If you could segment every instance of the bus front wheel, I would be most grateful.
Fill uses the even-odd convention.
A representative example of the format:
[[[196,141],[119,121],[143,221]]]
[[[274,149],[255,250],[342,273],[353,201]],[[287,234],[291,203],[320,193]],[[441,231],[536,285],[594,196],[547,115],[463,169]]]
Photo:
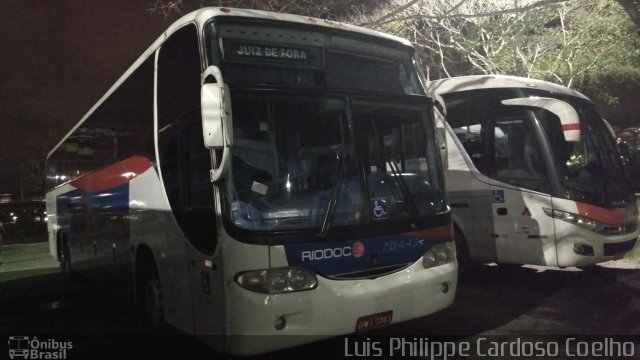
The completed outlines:
[[[141,311],[148,319],[155,329],[159,329],[162,325],[164,321],[164,315],[162,301],[162,291],[156,267],[153,261],[147,257],[143,257],[137,267],[138,267],[136,286],[137,290],[137,302]]]
[[[467,273],[473,265],[472,261],[470,258],[465,238],[461,231],[456,227],[454,227],[454,241],[456,249],[456,253],[458,264],[458,270],[459,278],[463,278]]]
[[[72,264],[70,251],[68,243],[65,238],[61,242],[62,248],[60,252],[60,265],[62,273],[69,279],[73,280],[75,279],[75,275]]]

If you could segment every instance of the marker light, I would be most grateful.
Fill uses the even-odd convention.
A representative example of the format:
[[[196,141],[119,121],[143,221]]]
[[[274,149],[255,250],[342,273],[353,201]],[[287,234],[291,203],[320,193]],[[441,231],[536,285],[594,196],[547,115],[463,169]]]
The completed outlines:
[[[275,320],[274,327],[277,330],[281,330],[285,328],[286,324],[286,320],[284,316],[280,316]]]
[[[244,288],[253,291],[263,293],[282,293],[309,290],[316,288],[318,283],[315,273],[308,269],[301,267],[284,267],[280,268],[275,268],[243,272],[236,275],[235,281]]]
[[[434,246],[428,251],[424,254],[423,259],[423,264],[424,268],[430,268],[446,264],[455,261],[456,257],[455,243],[449,241],[438,244]]]

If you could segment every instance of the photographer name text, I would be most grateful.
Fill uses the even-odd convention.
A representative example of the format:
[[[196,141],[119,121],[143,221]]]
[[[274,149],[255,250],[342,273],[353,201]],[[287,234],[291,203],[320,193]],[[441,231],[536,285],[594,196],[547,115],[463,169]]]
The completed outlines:
[[[546,358],[562,356],[568,358],[636,358],[636,349],[634,343],[630,341],[621,341],[608,337],[586,341],[582,339],[571,337],[558,341],[535,340],[518,338],[505,340],[490,339],[485,337],[479,337],[471,341],[432,341],[427,338],[412,338],[393,337],[386,339],[371,338],[357,339],[344,338],[344,357],[425,357],[429,359],[448,359],[470,357],[502,358],[507,357],[542,357]]]

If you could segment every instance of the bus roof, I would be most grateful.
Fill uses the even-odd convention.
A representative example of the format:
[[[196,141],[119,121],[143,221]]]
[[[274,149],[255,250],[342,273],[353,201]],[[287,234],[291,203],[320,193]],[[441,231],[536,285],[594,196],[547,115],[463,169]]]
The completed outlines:
[[[428,85],[428,92],[431,94],[443,95],[449,93],[480,89],[511,88],[529,88],[538,89],[554,93],[571,96],[587,100],[590,100],[585,95],[577,91],[564,86],[549,82],[535,79],[504,75],[472,75],[470,76],[463,76],[437,80],[431,81]]]
[[[339,30],[344,30],[381,38],[401,43],[407,46],[411,46],[410,42],[403,38],[362,27],[345,23],[312,17],[256,10],[235,8],[218,8],[210,7],[198,10],[186,15],[175,23],[177,24],[189,21],[194,18],[203,23],[211,18],[220,16],[231,17],[238,17],[264,19],[311,25],[315,25],[324,28],[331,28]]]
[[[168,27],[152,44],[125,72],[93,106],[82,118],[50,151],[47,156],[47,159],[60,147],[102,103],[151,55],[156,51],[171,34],[186,24],[196,22],[200,28],[209,20],[216,17],[230,17],[263,19],[315,26],[326,29],[332,29],[357,33],[368,36],[376,37],[398,43],[402,45],[412,47],[412,45],[408,40],[392,35],[361,27],[340,22],[333,21],[304,16],[247,9],[219,7],[206,7],[189,13],[180,18]]]

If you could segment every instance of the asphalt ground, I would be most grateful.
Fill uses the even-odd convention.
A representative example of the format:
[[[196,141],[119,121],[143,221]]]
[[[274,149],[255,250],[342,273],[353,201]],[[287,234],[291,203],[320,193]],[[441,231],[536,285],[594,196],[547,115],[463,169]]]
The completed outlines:
[[[334,338],[274,353],[253,357],[257,359],[321,358],[326,359],[345,358],[498,359],[508,358],[521,359],[513,351],[523,351],[522,346],[538,344],[546,349],[543,356],[529,358],[562,359],[640,359],[640,262],[634,258],[605,263],[585,270],[574,268],[559,269],[533,266],[479,266],[460,282],[453,306],[433,315],[393,325],[356,336]],[[68,341],[74,348],[57,352],[60,359],[208,359],[222,357],[192,337],[168,327],[156,332],[136,309],[131,300],[88,280],[70,281],[61,274],[57,262],[50,257],[47,243],[3,246],[0,257],[0,358],[10,358],[10,350],[20,338],[62,346]],[[601,355],[593,352],[593,347],[607,349],[620,343],[631,356],[621,353]],[[456,354],[419,352],[432,346],[447,347],[455,347]],[[512,346],[508,353],[489,356],[494,343]],[[394,352],[392,347],[402,341],[406,343]],[[553,357],[555,348],[565,352]],[[470,345],[469,352],[460,346]],[[566,356],[567,351],[576,356]]]

